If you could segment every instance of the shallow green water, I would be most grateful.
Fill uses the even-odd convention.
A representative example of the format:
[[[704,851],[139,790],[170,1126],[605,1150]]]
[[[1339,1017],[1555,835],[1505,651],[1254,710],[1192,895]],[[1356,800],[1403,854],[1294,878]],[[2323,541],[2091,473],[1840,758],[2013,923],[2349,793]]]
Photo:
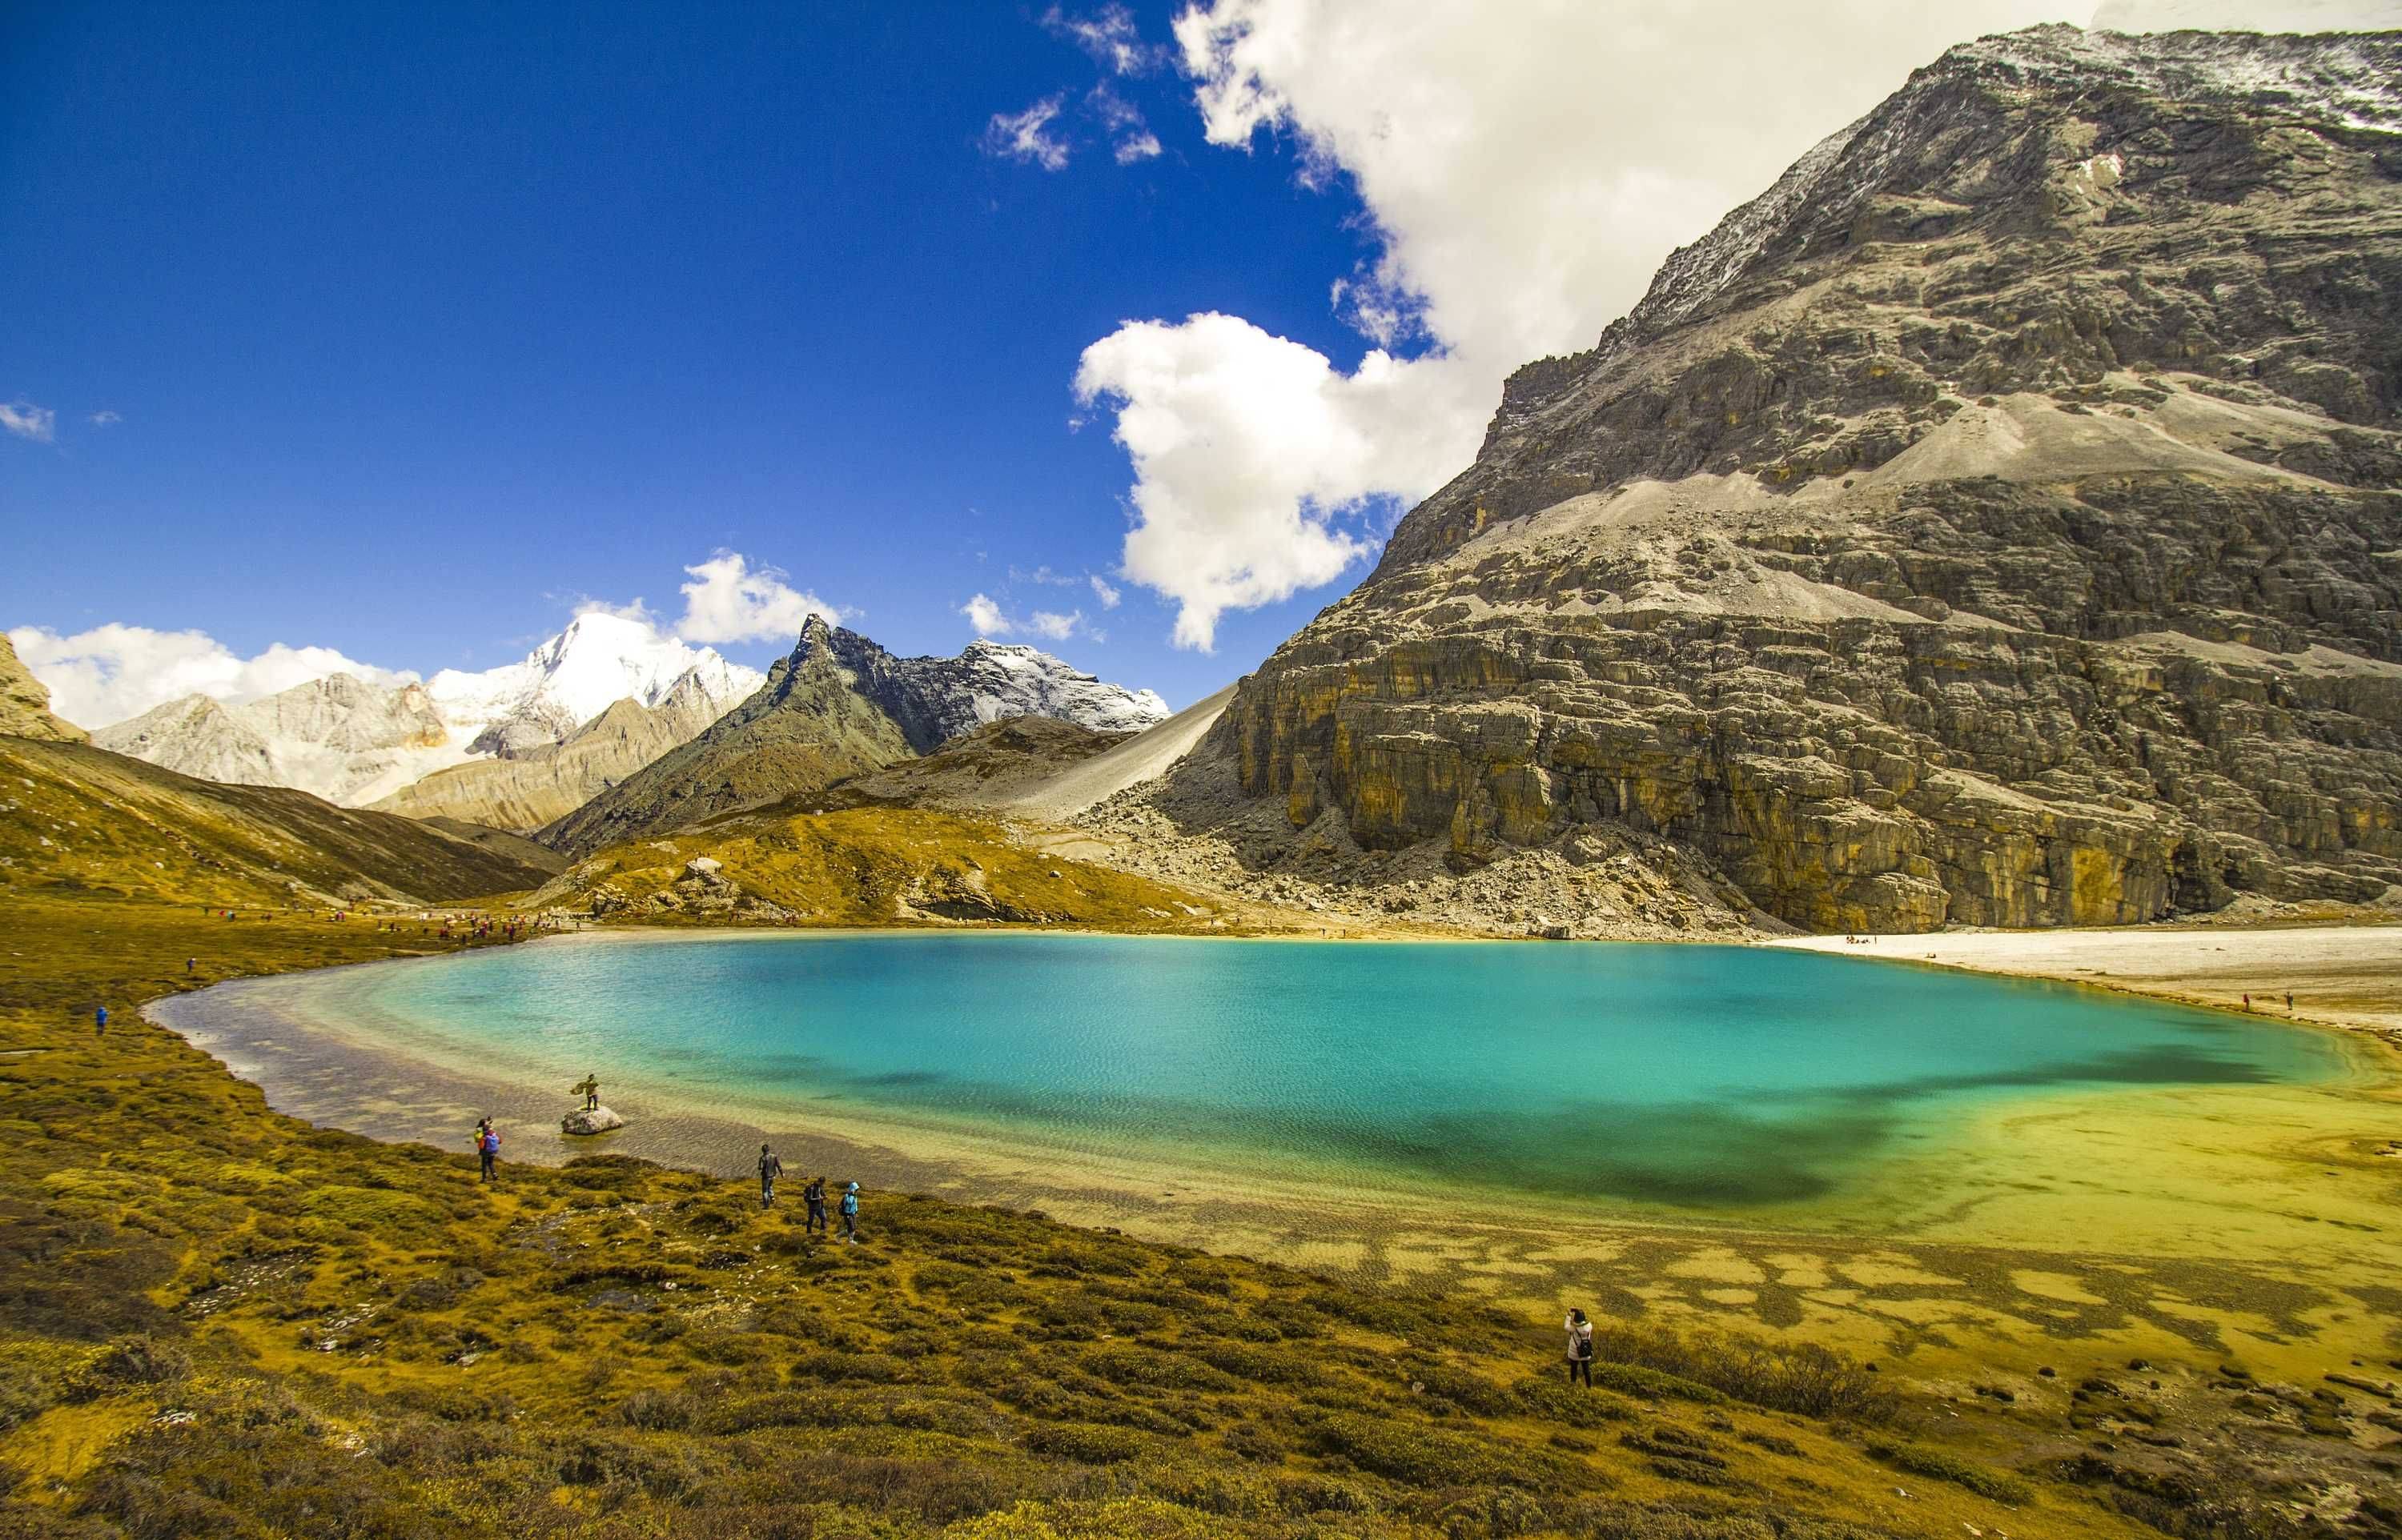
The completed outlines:
[[[521,947],[245,984],[246,1003],[350,1027],[389,1050],[558,1088],[595,1068],[611,1094],[726,1109],[793,1129],[832,1113],[999,1138],[1089,1161],[1157,1162],[1268,1175],[1307,1172],[1489,1193],[1643,1201],[1704,1211],[1804,1203],[1862,1176],[1877,1162],[1998,1100],[2083,1087],[2297,1083],[2336,1078],[2342,1066],[2334,1048],[2308,1032],[2068,988],[1773,949],[1663,945],[1269,943],[990,933],[732,938]]]

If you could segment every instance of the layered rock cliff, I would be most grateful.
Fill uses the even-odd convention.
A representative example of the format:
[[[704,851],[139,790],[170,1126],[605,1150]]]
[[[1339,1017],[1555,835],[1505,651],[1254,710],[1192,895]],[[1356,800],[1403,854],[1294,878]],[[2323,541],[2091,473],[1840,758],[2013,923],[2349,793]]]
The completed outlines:
[[[1246,679],[1211,740],[1157,795],[1161,809],[1210,805],[1212,777],[1371,852],[1438,845],[1455,872],[1614,829],[1698,856],[1777,918],[1827,930],[2123,923],[2222,905],[2233,896],[2374,901],[2402,871],[2402,34],[2310,38],[2187,34],[2135,39],[2050,26],[1956,48],[1662,268],[1645,300],[1586,353],[1533,364],[1512,378],[1476,463],[1401,521],[1376,571]]]

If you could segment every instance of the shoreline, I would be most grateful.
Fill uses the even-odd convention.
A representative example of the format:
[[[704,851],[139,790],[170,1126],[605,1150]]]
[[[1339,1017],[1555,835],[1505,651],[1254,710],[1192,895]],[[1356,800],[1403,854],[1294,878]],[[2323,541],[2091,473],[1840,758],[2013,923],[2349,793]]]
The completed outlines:
[[[2040,930],[1967,930],[1868,936],[1857,942],[1840,936],[1778,938],[1753,944],[2007,978],[2042,979],[2232,1014],[2243,1019],[2333,1031],[2402,1052],[2402,923],[2351,925],[2129,927]],[[2244,1006],[2244,996],[2281,1005],[2289,993],[2296,998],[2292,1010]]]
[[[2037,1150],[2038,1162],[1946,1189],[1934,1179],[1875,1224],[1811,1225],[1747,1212],[1725,1217],[1555,1211],[1530,1198],[1496,1213],[1383,1186],[1346,1192],[1227,1172],[1118,1160],[1102,1180],[1015,1148],[985,1160],[953,1131],[928,1131],[838,1114],[803,1119],[807,1127],[617,1096],[634,1129],[585,1141],[552,1133],[564,1100],[352,1040],[311,1062],[281,1027],[256,1044],[187,1038],[239,1079],[279,1084],[270,1105],[303,1121],[457,1152],[476,1114],[493,1111],[515,1132],[510,1157],[621,1153],[736,1181],[762,1136],[774,1140],[791,1170],[856,1170],[887,1202],[902,1191],[1041,1213],[1074,1224],[1389,1286],[1473,1295],[1513,1307],[1603,1293],[1684,1325],[1796,1335],[1916,1360],[1913,1377],[1984,1363],[2031,1369],[2066,1314],[2152,1355],[2193,1351],[2195,1332],[2266,1364],[2321,1365],[2367,1351],[2387,1352],[2375,1299],[2402,1258],[2378,1216],[2395,1166],[2367,1158],[2362,1101],[2393,1105],[2395,1076],[2359,1034],[2340,1034],[2347,1083],[2291,1087],[2085,1089],[1984,1107],[1960,1134],[1962,1151]],[[790,930],[628,927],[571,938],[585,944],[785,936]],[[171,994],[143,1011],[179,1037],[177,1004],[197,997]],[[1898,1150],[1894,1162],[1925,1176],[1940,1167],[1925,1150]],[[2108,1250],[2061,1242],[2074,1235],[2108,1235]],[[876,928],[843,935],[926,934],[916,928]],[[361,1097],[362,1082],[394,1088]]]

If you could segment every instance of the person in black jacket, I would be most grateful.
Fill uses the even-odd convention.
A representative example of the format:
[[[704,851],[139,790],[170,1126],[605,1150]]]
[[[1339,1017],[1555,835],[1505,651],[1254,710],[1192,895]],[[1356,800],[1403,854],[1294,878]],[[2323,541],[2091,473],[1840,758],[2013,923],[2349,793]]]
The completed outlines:
[[[775,1183],[782,1169],[780,1159],[775,1155],[768,1144],[763,1142],[759,1154],[757,1166],[761,1188],[761,1199],[763,1209],[772,1207],[775,1196]]]

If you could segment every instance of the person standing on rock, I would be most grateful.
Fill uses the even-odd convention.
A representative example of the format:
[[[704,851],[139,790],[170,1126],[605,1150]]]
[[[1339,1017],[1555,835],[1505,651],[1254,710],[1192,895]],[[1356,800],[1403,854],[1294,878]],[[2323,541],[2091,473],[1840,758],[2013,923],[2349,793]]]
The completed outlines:
[[[1591,1364],[1594,1353],[1593,1326],[1580,1308],[1570,1308],[1566,1320],[1567,1373],[1569,1382],[1574,1385],[1581,1379],[1587,1388],[1591,1387]]]
[[[497,1181],[497,1161],[502,1142],[500,1134],[488,1117],[478,1121],[475,1141],[479,1159],[481,1181],[489,1183]]]
[[[763,1209],[772,1208],[775,1198],[775,1183],[782,1169],[780,1162],[768,1144],[763,1142],[757,1162]]]
[[[860,1211],[860,1186],[855,1180],[849,1184],[840,1203],[839,1209],[845,1227],[845,1239],[847,1244],[856,1244],[858,1237],[857,1218]]]
[[[804,1233],[825,1232],[830,1233],[826,1203],[826,1178],[821,1175],[813,1178],[805,1188],[804,1197],[808,1212]]]

